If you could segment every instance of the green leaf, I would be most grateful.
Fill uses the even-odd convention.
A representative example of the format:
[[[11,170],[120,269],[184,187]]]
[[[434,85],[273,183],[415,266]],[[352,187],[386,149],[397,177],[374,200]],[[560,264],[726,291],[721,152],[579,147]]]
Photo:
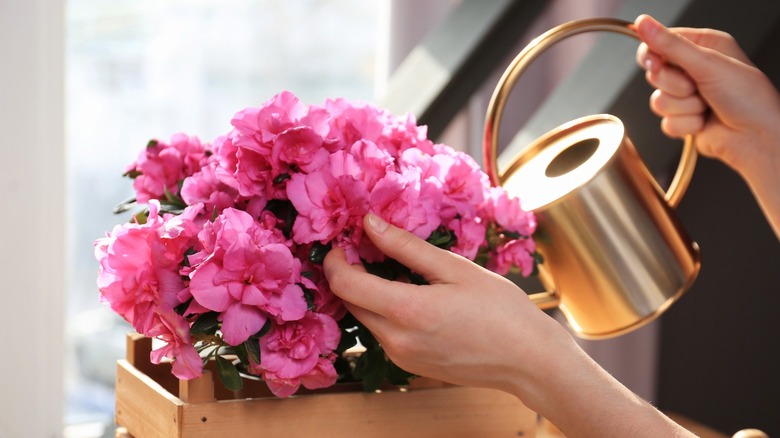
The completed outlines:
[[[274,178],[273,183],[273,185],[277,185],[282,183],[283,182],[288,180],[291,179],[291,175],[287,174],[288,173],[283,173]]]
[[[364,326],[360,325],[357,331],[357,336],[361,343],[366,349],[371,350],[379,347],[379,343],[370,331]]]
[[[155,139],[150,139],[152,140],[149,140],[146,146],[147,149],[150,149],[156,147],[159,143],[159,141]]]
[[[544,259],[542,255],[542,254],[537,251],[535,251],[532,255],[534,262],[534,267],[531,275],[535,276],[539,274],[539,265],[544,263]]]
[[[218,320],[218,312],[209,312],[201,315],[196,320],[192,325],[190,329],[190,334],[197,334],[214,335],[218,329],[220,324]]]
[[[239,368],[243,364],[249,364],[249,355],[247,349],[247,345],[248,341],[232,348],[233,351],[238,358],[239,362]]]
[[[146,210],[142,212],[139,212],[133,215],[133,221],[138,224],[141,225],[146,224],[148,217],[149,212],[150,211]]]
[[[271,329],[273,324],[271,319],[265,319],[267,320],[259,332],[252,336],[258,339],[261,338],[267,334]]]
[[[183,260],[182,262],[184,266],[190,267],[191,265],[189,261],[189,257],[197,253],[197,252],[194,247],[190,247],[184,252],[183,256]]]
[[[185,316],[184,315],[187,309],[191,303],[193,299],[191,297],[190,299],[174,307],[174,311],[179,315]]]
[[[283,234],[288,238],[291,238],[292,227],[298,214],[298,213],[290,201],[286,200],[279,200],[275,199],[269,201],[264,209],[271,212],[284,223],[282,230]]]
[[[164,191],[165,201],[164,203],[173,207],[184,208],[186,207],[186,204],[181,197],[169,191],[168,187],[164,185]]]
[[[261,361],[261,354],[260,349],[259,338],[253,336],[243,343],[243,344],[246,349],[248,360],[255,363],[259,364]]]
[[[440,226],[431,234],[427,240],[431,244],[440,248],[449,250],[456,242],[456,237],[450,230],[443,226]]]
[[[130,210],[137,204],[135,197],[131,197],[122,202],[113,208],[112,214],[120,214]]]
[[[226,388],[233,391],[240,391],[243,387],[243,382],[236,366],[230,361],[219,355],[216,358],[217,371],[221,381]]]
[[[161,206],[160,213],[163,214],[168,213],[176,215],[178,215],[182,214],[184,210],[181,208],[167,208],[166,209],[165,204],[161,204]]]
[[[398,278],[400,273],[409,270],[393,259],[387,258],[384,262],[370,263],[363,261],[363,265],[368,273],[375,275],[388,280],[394,280]]]
[[[345,329],[341,329],[341,335],[336,351],[342,352],[357,345],[357,336],[355,331],[350,332]]]
[[[351,313],[347,312],[338,322],[339,327],[343,329],[348,329],[357,328],[360,324],[358,321]]]
[[[427,285],[429,284],[427,280],[421,275],[414,272],[410,271],[407,275],[411,283],[417,285]]]
[[[122,176],[128,177],[132,179],[134,179],[143,174],[142,173],[142,172],[134,168],[122,174]]]
[[[323,263],[324,259],[327,254],[331,249],[331,243],[323,244],[318,242],[314,242],[309,253],[309,260],[313,263],[321,265]]]
[[[334,362],[334,367],[338,375],[337,382],[353,382],[357,381],[353,375],[352,366],[350,361],[342,357],[337,357]]]
[[[298,283],[298,285],[303,291],[304,295],[307,305],[307,310],[313,311],[315,308],[315,304],[314,300],[315,296],[313,291],[305,287],[302,283]]]
[[[355,371],[355,376],[362,379],[363,387],[366,392],[373,392],[380,388],[386,379],[389,369],[389,363],[385,358],[384,351],[380,348],[376,348],[367,351],[361,355],[356,364]]]

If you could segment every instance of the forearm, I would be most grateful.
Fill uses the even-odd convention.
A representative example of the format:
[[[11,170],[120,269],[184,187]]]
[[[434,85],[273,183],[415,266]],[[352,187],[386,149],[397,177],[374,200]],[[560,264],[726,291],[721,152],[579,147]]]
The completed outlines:
[[[694,436],[689,432],[675,423],[648,403],[634,394],[605,371],[581,350],[567,334],[568,339],[554,340],[542,354],[533,361],[533,369],[525,372],[532,376],[524,382],[516,381],[507,388],[521,399],[524,403],[557,426],[568,437],[657,437],[661,436],[676,437]]]
[[[773,127],[772,133],[766,136],[766,147],[751,160],[746,169],[738,169],[752,191],[767,220],[775,233],[776,237],[780,240],[780,127]]]

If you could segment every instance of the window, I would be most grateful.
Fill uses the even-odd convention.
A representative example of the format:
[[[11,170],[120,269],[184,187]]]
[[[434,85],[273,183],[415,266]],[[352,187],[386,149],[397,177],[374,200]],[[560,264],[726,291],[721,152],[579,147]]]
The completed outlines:
[[[92,242],[129,216],[111,214],[113,206],[132,195],[131,180],[121,177],[125,166],[133,161],[150,138],[169,139],[173,133],[186,132],[206,142],[229,131],[232,114],[246,107],[257,106],[284,88],[293,92],[306,104],[322,103],[328,96],[373,101],[376,36],[380,2],[355,0],[298,0],[283,2],[268,0],[113,0],[69,0],[66,4],[66,118],[68,154],[68,214],[71,219],[68,234],[68,305],[66,318],[68,334],[66,417],[69,436],[113,436],[113,386],[116,360],[124,356],[124,334],[132,328],[99,302],[95,281],[97,264],[92,254]]]

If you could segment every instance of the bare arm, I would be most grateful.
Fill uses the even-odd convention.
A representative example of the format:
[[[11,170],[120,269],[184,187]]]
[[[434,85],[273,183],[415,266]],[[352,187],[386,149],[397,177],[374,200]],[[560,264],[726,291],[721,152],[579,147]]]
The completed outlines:
[[[367,235],[380,250],[424,276],[431,285],[421,286],[385,280],[366,273],[361,267],[348,264],[342,250],[332,249],[325,261],[325,272],[333,291],[347,302],[347,308],[373,332],[393,361],[410,372],[461,385],[495,388],[514,394],[528,406],[552,421],[568,436],[633,437],[690,436],[688,432],[632,393],[590,359],[559,324],[533,305],[522,290],[506,279],[490,272],[453,253],[439,249],[404,231],[389,225],[374,216],[368,216],[365,222]]]

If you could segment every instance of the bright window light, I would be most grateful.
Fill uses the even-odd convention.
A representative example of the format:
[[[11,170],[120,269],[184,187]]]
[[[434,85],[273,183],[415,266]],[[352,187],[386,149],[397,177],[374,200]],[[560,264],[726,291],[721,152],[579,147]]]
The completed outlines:
[[[129,216],[111,214],[113,206],[132,195],[132,181],[121,176],[126,165],[132,162],[151,138],[169,139],[173,133],[186,132],[208,142],[229,131],[232,114],[246,107],[257,106],[281,90],[291,90],[306,104],[319,104],[329,97],[373,101],[378,18],[381,2],[358,0],[67,0],[66,97],[69,226],[68,235],[68,283],[66,383],[66,435],[70,437],[113,437],[114,397],[113,390],[116,360],[124,357],[124,335],[133,328],[100,303],[96,285],[97,263],[93,255],[93,241]]]

